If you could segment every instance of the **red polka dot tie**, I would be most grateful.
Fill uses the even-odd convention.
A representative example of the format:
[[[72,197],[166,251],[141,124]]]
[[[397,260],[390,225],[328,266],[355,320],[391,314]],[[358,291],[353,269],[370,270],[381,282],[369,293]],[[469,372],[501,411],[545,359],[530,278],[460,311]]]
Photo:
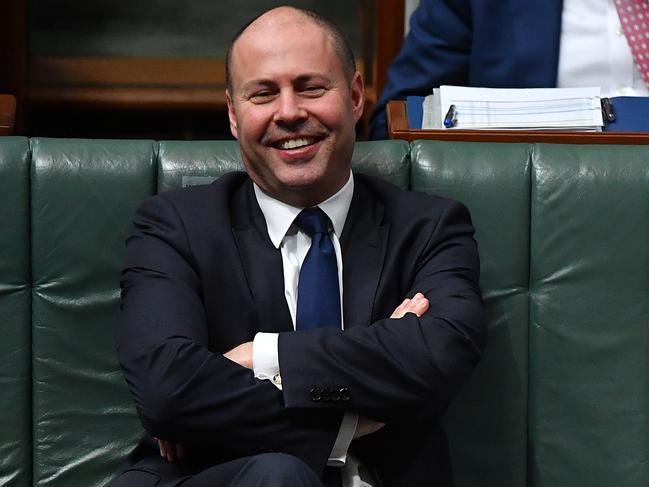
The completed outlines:
[[[623,30],[626,37],[636,64],[647,86],[649,87],[649,0],[615,0],[615,3]]]

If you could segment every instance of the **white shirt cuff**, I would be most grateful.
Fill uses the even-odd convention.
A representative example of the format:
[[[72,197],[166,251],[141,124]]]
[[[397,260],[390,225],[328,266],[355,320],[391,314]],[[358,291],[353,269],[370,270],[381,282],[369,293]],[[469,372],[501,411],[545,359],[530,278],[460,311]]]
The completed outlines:
[[[256,378],[261,379],[269,379],[281,390],[281,380],[279,376],[278,341],[279,333],[271,333],[257,332],[253,340],[253,371]]]
[[[343,467],[347,460],[348,450],[356,430],[358,418],[358,414],[349,412],[344,414],[339,431],[339,432],[327,462],[327,466],[338,467]]]

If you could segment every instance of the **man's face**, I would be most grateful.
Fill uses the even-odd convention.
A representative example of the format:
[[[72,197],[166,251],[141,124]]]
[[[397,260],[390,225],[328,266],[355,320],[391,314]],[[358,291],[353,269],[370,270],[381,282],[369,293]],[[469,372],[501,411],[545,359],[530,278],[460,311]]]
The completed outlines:
[[[327,32],[312,22],[285,15],[278,15],[254,24],[238,39],[233,48],[231,67],[232,93],[227,93],[231,133],[239,140],[243,161],[250,176],[264,192],[275,198],[295,206],[309,206],[317,204],[337,192],[347,181],[355,137],[355,124],[362,114],[363,104],[363,84],[358,72],[351,81],[346,76]]]

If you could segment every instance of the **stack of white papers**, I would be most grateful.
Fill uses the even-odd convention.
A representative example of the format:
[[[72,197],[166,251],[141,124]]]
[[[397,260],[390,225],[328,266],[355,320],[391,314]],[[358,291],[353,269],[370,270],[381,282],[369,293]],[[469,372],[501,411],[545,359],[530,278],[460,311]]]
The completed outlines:
[[[444,120],[449,113],[449,108],[454,105],[453,123],[450,129],[492,129],[557,130],[600,131],[603,124],[599,87],[577,88],[509,89],[475,88],[454,86],[441,86],[438,93],[426,98],[423,105],[424,113],[422,128],[444,128]],[[439,99],[439,111],[431,109],[437,104]]]

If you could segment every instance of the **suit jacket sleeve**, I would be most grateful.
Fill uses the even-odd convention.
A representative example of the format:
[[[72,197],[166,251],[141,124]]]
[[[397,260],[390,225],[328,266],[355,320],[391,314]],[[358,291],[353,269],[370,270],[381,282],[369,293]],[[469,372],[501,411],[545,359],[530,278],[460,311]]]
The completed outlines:
[[[289,407],[305,408],[343,407],[384,423],[404,418],[415,419],[441,413],[473,370],[485,345],[486,331],[478,282],[479,261],[468,211],[461,204],[441,199],[431,210],[429,216],[416,216],[420,211],[414,211],[393,224],[374,308],[374,323],[369,326],[358,326],[343,332],[331,329],[280,334],[278,346],[285,401]],[[410,297],[418,291],[424,293],[430,302],[430,309],[420,318],[411,313],[400,319],[388,319],[390,313],[406,295]],[[348,401],[339,401],[336,393],[324,401],[321,394],[312,394],[315,387],[316,392],[345,390]],[[345,267],[344,272],[362,272]]]
[[[388,100],[403,99],[410,95],[424,96],[430,94],[432,89],[442,84],[469,85],[469,60],[471,52],[472,33],[471,28],[471,6],[469,0],[422,0],[420,4],[411,17],[410,30],[398,55],[388,70],[388,80],[372,116],[370,131],[370,139],[383,139],[388,137],[385,110]]]
[[[317,472],[323,469],[340,425],[342,413],[337,411],[321,412],[286,409],[281,392],[269,382],[255,379],[252,372],[223,357],[220,350],[210,350],[208,331],[203,300],[219,298],[202,295],[202,279],[183,226],[183,221],[170,199],[160,196],[147,200],[137,211],[134,222],[135,230],[126,243],[126,263],[122,278],[122,313],[118,336],[118,356],[143,425],[152,436],[189,444],[207,444],[216,461],[268,451],[286,452],[301,458]],[[237,316],[232,316],[232,322],[218,325],[237,328]],[[223,265],[221,279],[228,279],[227,265]]]

